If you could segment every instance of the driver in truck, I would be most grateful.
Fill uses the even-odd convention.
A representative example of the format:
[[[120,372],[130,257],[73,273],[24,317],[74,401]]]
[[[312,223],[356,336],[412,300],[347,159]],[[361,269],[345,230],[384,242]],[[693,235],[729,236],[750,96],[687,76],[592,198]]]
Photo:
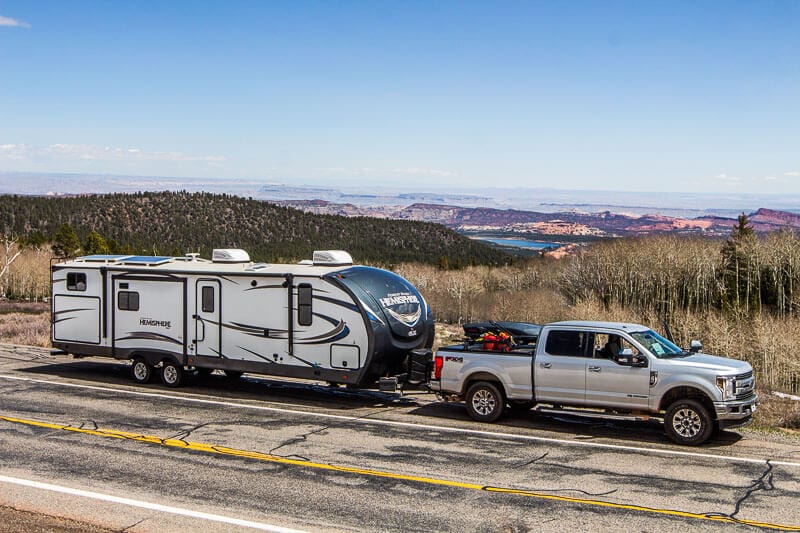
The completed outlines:
[[[607,341],[601,350],[599,350],[598,355],[603,358],[613,359],[613,357],[619,354],[621,349],[621,344],[619,336],[615,335],[609,335]]]

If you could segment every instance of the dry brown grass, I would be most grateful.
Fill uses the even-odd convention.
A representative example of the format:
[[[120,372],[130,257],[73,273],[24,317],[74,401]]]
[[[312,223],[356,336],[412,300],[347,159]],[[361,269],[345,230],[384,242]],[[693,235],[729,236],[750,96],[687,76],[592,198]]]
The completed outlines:
[[[50,304],[43,302],[24,302],[0,300],[0,343],[17,344],[50,347]]]
[[[12,312],[0,314],[0,343],[15,344],[48,347],[50,346],[50,313],[26,313]]]
[[[757,429],[768,429],[781,428],[791,430],[795,432],[800,429],[800,401],[787,398],[781,398],[771,393],[760,391],[758,410],[754,416],[753,427]]]

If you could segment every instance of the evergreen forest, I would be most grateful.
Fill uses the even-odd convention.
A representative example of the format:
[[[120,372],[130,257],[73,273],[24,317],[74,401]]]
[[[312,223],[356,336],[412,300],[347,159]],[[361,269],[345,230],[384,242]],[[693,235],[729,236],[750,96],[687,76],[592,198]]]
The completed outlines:
[[[198,252],[204,257],[209,257],[213,248],[241,248],[246,250],[254,261],[273,262],[292,262],[311,257],[313,250],[338,249],[349,251],[356,262],[384,265],[413,261],[455,268],[468,265],[497,265],[511,263],[512,257],[486,244],[469,239],[440,225],[424,222],[309,214],[296,209],[226,194],[175,192],[143,192],[134,194],[92,195],[56,198],[8,195],[0,195],[0,235],[20,237],[26,244],[54,243],[54,251],[60,256],[94,253],[145,254],[181,256],[188,252]]]

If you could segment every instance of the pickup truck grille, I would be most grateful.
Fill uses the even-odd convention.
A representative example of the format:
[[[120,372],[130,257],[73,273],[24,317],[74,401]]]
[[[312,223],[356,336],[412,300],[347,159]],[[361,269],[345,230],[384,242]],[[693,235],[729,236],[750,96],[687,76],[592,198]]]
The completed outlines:
[[[735,377],[735,398],[738,400],[742,400],[751,397],[754,392],[755,382],[753,376],[753,372],[750,371],[745,373],[740,374]]]

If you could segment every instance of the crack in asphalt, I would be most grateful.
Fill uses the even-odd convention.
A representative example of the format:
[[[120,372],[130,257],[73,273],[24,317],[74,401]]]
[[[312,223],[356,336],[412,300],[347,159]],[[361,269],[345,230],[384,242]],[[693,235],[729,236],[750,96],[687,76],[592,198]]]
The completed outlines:
[[[93,426],[90,429],[95,431],[99,429],[99,427],[95,420],[88,420],[87,421],[81,422],[81,423],[78,427],[78,429],[86,429],[85,425],[90,424]]]
[[[742,504],[754,494],[760,491],[768,492],[774,490],[773,477],[773,466],[768,459],[766,462],[766,469],[758,479],[752,480],[752,484],[746,488],[745,493],[735,504],[734,512],[728,516],[734,519],[739,512],[740,512]]]
[[[524,463],[518,464],[519,465],[514,465],[514,468],[518,468],[531,465],[545,458],[549,455],[549,452],[545,452],[545,453],[538,457]]]
[[[278,449],[288,446],[307,441],[308,437],[320,433],[329,429],[330,425],[325,425],[325,426],[285,440],[267,452],[270,455],[274,455],[278,457],[289,458],[293,458],[305,461],[310,461],[309,458],[295,454],[283,455],[275,453]]]
[[[192,433],[202,428],[215,423],[216,422],[207,422],[198,424],[188,429],[183,430],[170,437],[166,437],[166,439],[169,439],[185,441],[189,438]]]
[[[127,526],[120,530],[119,533],[124,533],[134,528],[140,524],[148,520],[148,518],[144,518],[129,526]]]
[[[310,458],[296,454],[283,455],[275,453],[278,449],[303,442],[307,442],[308,438],[313,435],[318,434],[330,429],[330,425],[325,425],[325,426],[285,440],[267,452],[268,454],[283,458],[292,459],[290,458],[311,462]],[[387,409],[379,409],[356,418],[354,421],[363,419],[367,419],[371,416],[385,412]]]

